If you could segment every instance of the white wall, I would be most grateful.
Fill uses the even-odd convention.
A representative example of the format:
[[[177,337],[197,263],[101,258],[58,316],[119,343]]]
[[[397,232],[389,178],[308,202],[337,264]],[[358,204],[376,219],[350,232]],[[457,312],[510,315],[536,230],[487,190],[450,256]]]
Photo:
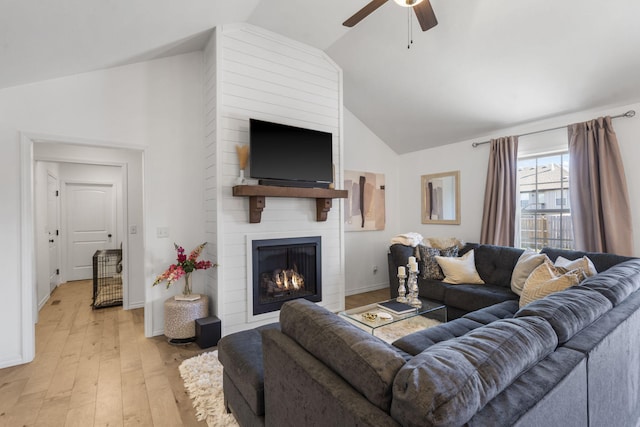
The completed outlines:
[[[344,307],[344,247],[342,225],[342,201],[334,200],[326,222],[316,222],[316,204],[314,199],[267,198],[260,224],[249,224],[248,198],[232,196],[232,188],[239,173],[236,144],[249,144],[249,117],[333,133],[333,154],[337,179],[341,188],[342,154],[342,71],[321,51],[265,30],[243,24],[216,28],[216,49],[217,72],[211,74],[218,84],[217,90],[206,93],[213,98],[206,101],[216,116],[210,125],[216,129],[215,135],[206,137],[208,146],[208,171],[217,164],[216,177],[208,178],[208,182],[215,182],[217,194],[207,202],[215,203],[217,212],[216,223],[207,223],[209,233],[216,236],[219,261],[217,314],[221,319],[224,334],[278,320],[276,312],[254,318],[247,308],[249,277],[247,265],[246,238],[273,233],[293,235],[322,236],[322,305],[332,310],[338,310]],[[208,47],[204,52],[212,52],[213,48]]]
[[[399,204],[400,185],[399,176],[399,170],[402,166],[396,153],[372,132],[354,115],[350,111],[345,109],[344,114],[344,169],[378,173],[383,173],[385,177],[385,202],[386,222],[384,230],[376,231],[345,231],[345,248],[346,294],[350,295],[388,287],[387,248],[392,237],[400,233],[407,232],[399,221],[399,213],[402,208]],[[374,274],[374,266],[379,267]]]
[[[183,55],[6,89],[0,91],[0,168],[3,172],[2,196],[5,203],[0,204],[0,225],[5,247],[10,248],[0,259],[0,268],[3,272],[3,297],[0,301],[0,324],[16,326],[0,329],[0,367],[26,362],[21,341],[34,326],[23,321],[23,305],[29,303],[20,300],[22,287],[31,285],[21,278],[21,251],[20,142],[18,136],[20,131],[57,136],[59,141],[71,140],[83,142],[92,146],[117,145],[145,150],[144,167],[145,194],[129,194],[144,202],[146,229],[138,222],[138,234],[130,237],[132,245],[144,250],[145,258],[130,268],[139,270],[140,274],[132,285],[144,290],[146,297],[145,314],[152,324],[148,331],[162,331],[164,299],[180,290],[175,288],[168,292],[161,287],[151,289],[152,280],[174,259],[173,240],[188,248],[204,241],[203,177],[204,153],[202,142],[202,53],[193,53]],[[170,239],[156,239],[156,227],[170,227]],[[203,279],[199,284],[197,276],[195,286],[203,289]]]
[[[640,103],[624,106],[608,107],[555,117],[550,119],[502,130],[476,139],[406,154],[400,156],[401,165],[400,170],[401,193],[400,197],[404,202],[405,209],[400,210],[400,224],[425,236],[449,237],[454,236],[473,242],[479,241],[482,216],[483,202],[488,160],[488,143],[472,149],[471,143],[483,141],[497,137],[524,133],[551,128],[588,120],[605,115],[616,115],[633,109],[640,113]],[[451,171],[460,169],[461,177],[461,225],[429,225],[421,224],[420,215],[420,175]],[[640,157],[640,115],[630,119],[623,118],[615,119],[613,123],[618,139],[622,156],[624,160],[633,220],[635,255],[640,255],[640,170],[634,162]],[[542,152],[558,148],[557,139],[543,137],[534,139]],[[521,149],[527,155],[537,150],[532,143],[533,137],[521,137]],[[551,136],[556,137],[564,131],[555,131]]]

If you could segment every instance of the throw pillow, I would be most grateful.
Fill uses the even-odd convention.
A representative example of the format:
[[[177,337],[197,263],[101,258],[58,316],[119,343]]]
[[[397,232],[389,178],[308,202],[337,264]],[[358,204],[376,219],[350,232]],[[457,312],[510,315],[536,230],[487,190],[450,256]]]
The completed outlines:
[[[549,259],[547,255],[538,253],[532,250],[525,250],[519,258],[512,273],[511,284],[511,290],[518,295],[521,295],[525,282],[531,273],[547,259]]]
[[[594,264],[588,257],[584,256],[575,260],[569,260],[559,255],[555,262],[554,266],[562,272],[565,272],[579,268],[583,270],[588,277],[598,274]]]
[[[451,257],[457,257],[458,251],[458,247],[454,246],[444,249],[440,249],[419,245],[418,248],[418,254],[422,264],[422,279],[428,279],[441,280],[445,277],[435,258],[436,256]]]
[[[431,237],[426,239],[425,245],[429,247],[440,249],[447,249],[453,246],[457,246],[461,250],[465,245],[464,241],[458,239],[454,237],[446,238]]]
[[[576,272],[570,271],[564,274],[560,274],[553,265],[550,260],[546,260],[532,272],[525,282],[519,302],[519,306],[522,307],[533,301],[544,297],[555,292],[560,291],[580,283],[580,277]]]
[[[453,284],[484,284],[484,281],[480,277],[475,266],[475,261],[474,250],[471,250],[463,256],[454,258],[438,256],[434,257],[445,275],[443,282]]]

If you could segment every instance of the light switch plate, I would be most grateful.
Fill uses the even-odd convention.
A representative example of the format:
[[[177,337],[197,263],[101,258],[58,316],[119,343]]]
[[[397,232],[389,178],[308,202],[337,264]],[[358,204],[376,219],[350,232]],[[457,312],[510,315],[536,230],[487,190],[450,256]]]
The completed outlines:
[[[169,236],[169,228],[167,227],[158,227],[157,230],[157,238],[168,238]]]

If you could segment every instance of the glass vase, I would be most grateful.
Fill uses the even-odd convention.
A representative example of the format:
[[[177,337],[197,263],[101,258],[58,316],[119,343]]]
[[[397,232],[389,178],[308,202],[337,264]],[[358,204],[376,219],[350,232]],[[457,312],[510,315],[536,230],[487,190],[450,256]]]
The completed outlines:
[[[192,291],[191,274],[192,273],[186,273],[184,277],[185,281],[183,291],[183,296],[187,296],[191,295]]]

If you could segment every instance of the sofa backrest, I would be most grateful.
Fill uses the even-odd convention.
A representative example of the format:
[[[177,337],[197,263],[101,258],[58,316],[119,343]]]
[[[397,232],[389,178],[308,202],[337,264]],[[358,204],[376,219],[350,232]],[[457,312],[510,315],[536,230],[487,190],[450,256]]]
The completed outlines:
[[[640,289],[640,259],[632,259],[623,262],[612,267],[599,274],[590,277],[580,283],[580,286],[588,288],[597,291],[610,300],[613,306],[617,306],[623,301],[632,293]]]
[[[477,245],[474,250],[475,263],[478,273],[485,283],[510,288],[512,272],[520,256],[524,251],[518,248],[490,245]]]
[[[281,331],[295,341],[307,351],[339,375],[372,403],[386,412],[390,411],[392,384],[397,372],[405,363],[405,359],[389,344],[351,324],[339,316],[305,299],[299,299],[283,303],[280,314]]]
[[[517,318],[531,316],[541,317],[549,322],[557,335],[559,345],[563,344],[584,328],[588,326],[612,308],[612,303],[605,297],[597,291],[577,285],[551,294],[530,303],[521,308],[513,317]]]
[[[545,253],[554,263],[559,255],[570,260],[574,260],[586,256],[591,260],[599,273],[605,271],[613,266],[628,260],[634,259],[636,258],[632,257],[606,253],[592,252],[577,251],[545,247],[541,251],[541,253]]]
[[[557,336],[547,321],[537,316],[517,319],[504,319],[476,329],[462,336],[433,345],[406,363],[399,371],[394,382],[391,415],[404,426],[463,425],[479,410],[523,373],[554,351],[557,345]]]
[[[466,243],[464,247],[459,250],[458,255],[461,256],[474,249],[474,255],[476,268],[483,281],[490,284],[510,288],[511,282],[511,275],[516,264],[523,250],[518,248],[492,245],[485,245],[474,243]],[[415,256],[416,248],[400,244],[394,244],[390,246],[388,255],[389,263],[389,280],[393,287],[397,282],[397,266],[406,266],[409,256]],[[424,271],[420,261],[420,271]]]

